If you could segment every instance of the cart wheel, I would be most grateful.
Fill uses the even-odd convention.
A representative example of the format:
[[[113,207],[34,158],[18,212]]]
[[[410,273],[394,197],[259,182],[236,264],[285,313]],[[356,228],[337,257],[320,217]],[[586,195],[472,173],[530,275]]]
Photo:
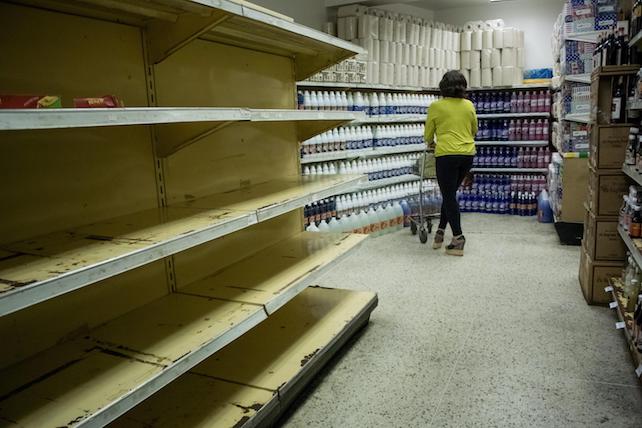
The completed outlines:
[[[427,228],[428,234],[431,234],[432,233],[433,225],[431,220],[428,220],[427,224]]]
[[[417,233],[417,224],[413,221],[411,221],[410,224],[410,228],[412,235],[416,235]]]
[[[422,227],[419,231],[419,238],[421,243],[425,245],[428,240],[428,233],[426,229]]]

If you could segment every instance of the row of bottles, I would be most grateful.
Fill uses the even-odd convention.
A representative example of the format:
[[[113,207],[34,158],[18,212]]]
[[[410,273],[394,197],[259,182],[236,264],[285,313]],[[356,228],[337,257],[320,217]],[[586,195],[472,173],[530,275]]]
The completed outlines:
[[[419,194],[419,189],[420,181],[415,181],[364,191],[341,195],[336,197],[336,210],[339,214],[350,213],[372,205],[396,200],[407,199]],[[437,187],[436,181],[432,180],[424,180],[423,187],[424,191],[434,191]]]
[[[640,135],[640,129],[637,127],[630,127],[629,132],[627,150],[625,154],[625,164],[630,166],[634,168],[639,171],[642,171],[642,135]]]
[[[608,31],[602,32],[598,37],[598,41],[593,53],[593,69],[611,65],[624,65],[629,64],[629,39],[623,28],[619,28],[614,27]]]
[[[462,188],[462,191],[468,190],[473,193],[496,192],[534,192],[538,193],[546,188],[546,177],[543,175],[533,175],[517,174],[513,175],[499,174],[475,174],[475,179],[472,185]]]
[[[518,91],[471,93],[469,97],[473,103],[478,114],[520,113],[545,113],[550,112],[551,98],[550,91],[546,90],[540,91]]]
[[[549,137],[549,124],[547,120],[535,119],[530,120],[526,119],[522,120],[479,120],[478,131],[476,137],[476,141],[548,141]]]
[[[331,91],[298,91],[298,109],[313,110],[338,110],[364,112],[369,116],[404,114],[426,114],[430,104],[439,98],[437,95],[425,94],[373,92],[368,93]]]
[[[627,253],[627,262],[625,268],[623,269],[621,278],[622,282],[622,294],[626,303],[624,307],[622,308],[624,312],[632,313],[633,322],[631,326],[632,330],[631,333],[632,345],[636,348],[638,352],[642,352],[642,295],[639,294],[642,292],[642,272],[630,253]],[[629,328],[628,324],[624,327]]]
[[[620,209],[619,220],[620,226],[633,238],[642,238],[642,187],[634,185],[629,186],[629,193],[623,197],[623,203]]]
[[[409,124],[406,125],[364,126],[337,128],[323,133],[305,141],[301,145],[301,152],[302,156],[311,154],[332,152],[348,150],[354,150],[385,147],[393,147],[414,144],[423,144],[424,124]]]
[[[535,216],[537,213],[537,199],[536,192],[529,192],[515,191],[511,192],[503,191],[482,191],[484,192],[464,190],[458,193],[458,199],[461,212],[473,212],[495,214],[505,214],[524,216]]]
[[[368,174],[368,180],[376,180],[398,176],[412,173],[413,167],[420,154],[406,154],[408,155],[387,156],[376,158],[337,162],[327,162],[304,166],[303,171],[303,176],[329,175],[338,174]]]
[[[550,162],[551,154],[549,147],[490,147],[482,147],[478,148],[477,155],[475,156],[473,166],[479,168],[546,168]]]
[[[405,213],[400,202],[396,201],[385,204],[375,205],[361,210],[357,213],[341,216],[334,216],[328,219],[324,219],[317,222],[310,221],[305,231],[314,232],[341,233],[354,233],[369,234],[375,236],[379,236],[402,229],[404,226]]]

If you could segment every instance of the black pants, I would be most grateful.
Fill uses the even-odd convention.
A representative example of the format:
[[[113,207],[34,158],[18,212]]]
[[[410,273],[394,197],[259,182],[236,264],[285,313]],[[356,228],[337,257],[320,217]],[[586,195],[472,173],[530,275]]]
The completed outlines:
[[[465,177],[472,167],[474,155],[445,155],[436,158],[436,171],[437,179],[443,198],[439,228],[445,230],[448,224],[450,224],[454,237],[462,234],[459,206],[456,195],[458,189]]]

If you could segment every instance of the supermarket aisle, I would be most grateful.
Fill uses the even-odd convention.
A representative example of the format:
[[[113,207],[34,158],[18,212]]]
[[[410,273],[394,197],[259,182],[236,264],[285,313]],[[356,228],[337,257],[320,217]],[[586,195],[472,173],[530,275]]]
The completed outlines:
[[[288,427],[474,427],[504,426],[525,427],[584,427],[588,426],[639,427],[642,416],[642,396],[620,332],[614,331],[614,315],[608,309],[589,307],[584,302],[577,281],[579,248],[559,246],[552,225],[540,225],[529,219],[470,214],[463,219],[468,240],[467,254],[463,259],[446,256],[418,243],[407,231],[369,241],[356,253],[322,279],[321,285],[376,290],[381,301],[367,328],[345,354],[335,360],[315,382],[313,390],[284,423]]]

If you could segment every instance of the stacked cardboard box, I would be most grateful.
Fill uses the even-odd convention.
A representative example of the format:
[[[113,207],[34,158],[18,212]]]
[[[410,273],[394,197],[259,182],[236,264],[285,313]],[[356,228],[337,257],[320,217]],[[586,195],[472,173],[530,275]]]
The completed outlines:
[[[628,192],[628,181],[622,170],[628,139],[630,125],[621,123],[611,123],[611,112],[613,83],[623,76],[627,79],[637,73],[639,67],[605,67],[594,71],[592,75],[591,94],[591,117],[589,170],[584,233],[579,277],[582,290],[586,300],[590,304],[606,305],[612,298],[604,291],[609,277],[620,275],[626,255],[625,246],[617,232],[619,211],[622,203],[622,196]]]

